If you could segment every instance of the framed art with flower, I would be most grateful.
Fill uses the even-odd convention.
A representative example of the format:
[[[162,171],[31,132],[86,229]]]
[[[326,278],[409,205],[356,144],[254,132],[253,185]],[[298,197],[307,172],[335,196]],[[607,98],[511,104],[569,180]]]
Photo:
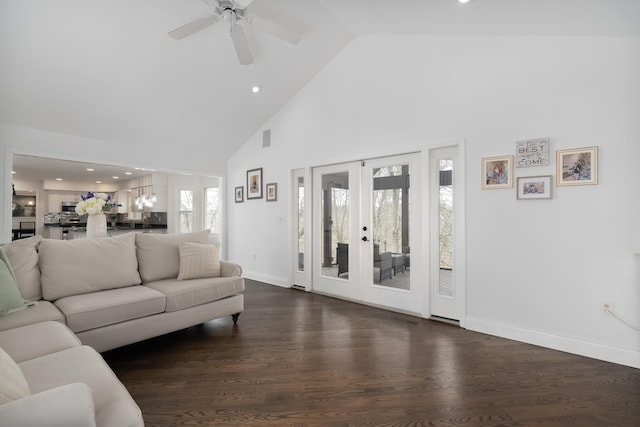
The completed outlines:
[[[481,166],[482,180],[482,189],[504,189],[513,187],[513,177],[514,155],[508,155],[506,156],[482,158]]]
[[[580,148],[556,150],[556,166],[557,170],[556,177],[556,186],[563,186],[588,185],[598,184],[598,146]]]
[[[259,199],[263,197],[263,189],[262,172],[262,168],[255,168],[247,171],[247,194],[246,196],[247,200],[254,199]]]

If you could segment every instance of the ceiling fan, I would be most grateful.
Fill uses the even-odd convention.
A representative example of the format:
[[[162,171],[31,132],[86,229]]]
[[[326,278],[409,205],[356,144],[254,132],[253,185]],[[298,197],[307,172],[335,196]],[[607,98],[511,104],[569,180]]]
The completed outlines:
[[[300,34],[284,26],[260,16],[251,14],[250,5],[241,5],[239,1],[229,0],[201,0],[214,8],[214,14],[196,20],[167,33],[170,37],[179,40],[221,21],[225,22],[229,27],[230,33],[234,48],[241,65],[249,65],[253,63],[253,56],[241,23],[246,23],[261,31],[267,32],[294,45],[300,41]],[[245,1],[242,3],[251,3]]]

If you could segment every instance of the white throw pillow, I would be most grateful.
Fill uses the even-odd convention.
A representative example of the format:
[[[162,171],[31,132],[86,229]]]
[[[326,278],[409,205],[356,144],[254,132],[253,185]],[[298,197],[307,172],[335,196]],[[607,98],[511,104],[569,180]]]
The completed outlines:
[[[204,244],[208,243],[210,230],[204,230],[196,232],[175,234],[136,233],[137,258],[140,275],[144,282],[149,282],[166,279],[174,279],[178,276],[180,263],[179,246],[179,241],[186,241]]]
[[[195,243],[185,241],[181,241],[179,245],[180,263],[179,274],[177,280],[182,280],[213,277],[219,277],[221,269],[220,264],[219,251],[217,245],[211,245]]]
[[[21,370],[14,360],[0,347],[0,405],[32,395],[31,394],[28,384]]]

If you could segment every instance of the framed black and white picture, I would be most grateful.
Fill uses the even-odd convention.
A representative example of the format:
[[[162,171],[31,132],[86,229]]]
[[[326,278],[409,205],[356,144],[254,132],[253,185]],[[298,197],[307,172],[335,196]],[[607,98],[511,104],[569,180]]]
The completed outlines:
[[[242,186],[239,186],[235,187],[235,202],[238,203],[242,203],[244,200],[244,187]]]
[[[273,201],[277,201],[277,183],[269,183],[267,184],[266,185],[266,201],[270,202]]]

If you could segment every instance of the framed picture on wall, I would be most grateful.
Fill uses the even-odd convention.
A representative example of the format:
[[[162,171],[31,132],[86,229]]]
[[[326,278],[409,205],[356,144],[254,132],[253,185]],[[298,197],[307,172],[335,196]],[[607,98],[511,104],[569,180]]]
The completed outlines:
[[[13,196],[12,203],[12,217],[36,217],[36,196],[32,195],[22,195],[18,194]]]
[[[490,157],[482,158],[481,168],[482,174],[482,189],[504,189],[513,187],[513,175],[514,155],[507,155],[509,156]]]
[[[592,185],[598,183],[598,146],[580,148],[556,150],[556,166],[557,170],[556,177],[556,186]]]
[[[268,202],[273,201],[277,201],[277,183],[269,183],[267,184],[266,185],[266,201]]]
[[[247,200],[254,199],[259,199],[263,197],[262,168],[255,168],[247,171]]]
[[[244,187],[242,186],[239,186],[235,187],[235,201],[236,203],[240,203],[244,201]]]
[[[549,175],[540,176],[520,177],[517,178],[517,199],[550,199],[552,195],[553,176]]]

